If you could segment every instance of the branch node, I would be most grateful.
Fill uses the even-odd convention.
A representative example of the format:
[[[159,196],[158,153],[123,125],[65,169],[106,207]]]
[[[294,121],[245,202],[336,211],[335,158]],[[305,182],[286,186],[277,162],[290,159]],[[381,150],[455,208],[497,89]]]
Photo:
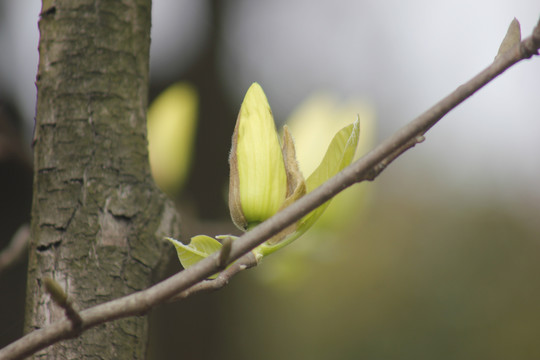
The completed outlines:
[[[524,40],[520,43],[520,47],[519,49],[521,58],[526,59],[539,54],[540,42],[540,18],[538,22],[533,30],[532,35]]]

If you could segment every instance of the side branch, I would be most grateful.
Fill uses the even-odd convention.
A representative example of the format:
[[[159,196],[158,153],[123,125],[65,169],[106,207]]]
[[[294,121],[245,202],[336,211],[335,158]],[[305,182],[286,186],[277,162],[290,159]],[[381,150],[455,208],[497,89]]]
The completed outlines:
[[[186,298],[196,293],[217,290],[225,286],[233,276],[242,271],[248,269],[257,265],[257,260],[251,251],[244,255],[228,268],[221,272],[215,280],[204,280],[172,297],[168,302],[175,302]]]
[[[79,314],[73,306],[72,300],[70,299],[61,287],[54,279],[50,278],[44,278],[43,281],[46,290],[50,295],[54,302],[59,306],[64,309],[67,318],[71,321],[73,330],[76,332],[80,331],[80,327],[82,323],[82,320]]]
[[[22,259],[26,253],[30,237],[30,229],[28,224],[24,224],[19,228],[13,236],[7,247],[0,251],[0,276],[3,271],[7,269]]]
[[[85,330],[103,323],[125,317],[144,314],[153,307],[172,299],[180,299],[201,291],[218,288],[225,285],[231,276],[255,263],[249,254],[251,250],[301,218],[346,188],[360,181],[372,180],[401,154],[423,140],[423,135],[447,113],[489,82],[516,63],[537,54],[540,47],[540,21],[532,35],[521,42],[497,58],[490,66],[384,141],[373,150],[322,185],[233,242],[228,254],[215,253],[189,268],[145,290],[90,308],[79,313],[81,320],[80,331]],[[20,359],[61,340],[76,336],[70,320],[66,319],[30,333],[0,351],[0,359]],[[212,281],[203,281],[217,272],[224,262],[230,263],[245,256],[235,264],[224,271],[222,276]]]

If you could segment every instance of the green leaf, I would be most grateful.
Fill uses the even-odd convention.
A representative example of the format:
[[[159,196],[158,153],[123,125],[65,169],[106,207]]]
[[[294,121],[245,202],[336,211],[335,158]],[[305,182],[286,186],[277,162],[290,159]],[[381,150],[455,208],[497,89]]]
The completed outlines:
[[[342,170],[352,162],[358,145],[359,137],[359,119],[345,127],[336,134],[331,142],[323,159],[318,167],[306,181],[308,193],[322,184]],[[258,260],[263,257],[272,253],[285,246],[298,238],[308,230],[322,214],[329,205],[330,201],[328,201],[301,219],[297,228],[294,232],[276,244],[264,243],[252,251]]]
[[[320,165],[306,181],[308,192],[310,192],[321,185],[342,170],[352,162],[358,145],[359,137],[359,120],[358,120],[344,128],[335,135]],[[313,224],[322,214],[329,204],[329,200],[302,219],[298,231],[301,235],[310,228]]]
[[[310,192],[321,185],[351,163],[353,159],[358,144],[359,136],[359,120],[356,120],[355,122],[345,127],[336,134],[331,142],[323,159],[317,168],[308,178],[306,182],[308,192]]]
[[[179,241],[172,238],[165,238],[168,240],[175,246],[178,257],[184,269],[188,268],[222,248],[222,244],[213,238],[205,235],[199,235],[194,237],[193,237],[187,246]],[[209,278],[216,278],[218,274],[216,274]]]

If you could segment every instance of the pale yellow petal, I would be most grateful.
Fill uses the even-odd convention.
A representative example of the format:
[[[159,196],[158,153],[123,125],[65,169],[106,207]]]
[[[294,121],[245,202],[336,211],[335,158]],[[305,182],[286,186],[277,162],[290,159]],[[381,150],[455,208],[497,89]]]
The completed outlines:
[[[254,83],[247,92],[241,107],[234,133],[230,159],[231,167],[231,188],[235,185],[236,189],[229,189],[233,198],[230,202],[231,214],[234,221],[242,217],[232,213],[238,211],[238,202],[241,207],[244,223],[238,225],[245,229],[253,226],[265,220],[275,214],[280,208],[286,198],[287,190],[287,181],[284,162],[271,110],[266,97],[259,84]]]

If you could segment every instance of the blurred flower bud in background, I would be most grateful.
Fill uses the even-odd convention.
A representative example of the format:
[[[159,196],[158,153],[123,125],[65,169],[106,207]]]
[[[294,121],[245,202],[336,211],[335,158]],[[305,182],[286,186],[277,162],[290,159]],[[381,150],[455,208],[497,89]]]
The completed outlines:
[[[285,287],[296,284],[309,269],[317,264],[331,262],[334,247],[348,245],[331,241],[343,237],[348,228],[362,221],[369,206],[373,191],[373,184],[364,182],[353,186],[334,197],[327,209],[304,237],[303,241],[298,242],[280,255],[279,260],[269,260],[255,275],[269,283]],[[334,134],[356,118],[360,118],[360,138],[354,161],[366,154],[375,145],[376,135],[375,110],[371,104],[358,98],[352,98],[342,101],[334,94],[327,92],[319,92],[313,94],[297,107],[287,120],[287,124],[295,140],[296,154],[302,173],[311,173],[317,166],[325,152]]]
[[[190,166],[194,143],[198,112],[198,97],[196,91],[190,84],[179,82],[168,87],[155,99],[149,107],[147,117],[148,149],[152,175],[157,186],[170,197],[175,198],[179,195],[186,181]]]
[[[366,154],[374,145],[376,136],[375,117],[375,110],[370,104],[357,98],[341,101],[334,95],[328,92],[320,92],[312,95],[296,108],[287,121],[289,129],[295,136],[295,141],[297,152],[297,158],[301,169],[304,174],[309,174],[317,167],[333,136],[338,130],[349,124],[358,117],[360,121],[360,137],[354,161]],[[334,197],[331,204],[315,225],[313,229],[341,229],[353,220],[361,216],[360,212],[368,204],[369,194],[364,184],[358,184],[353,186]],[[310,233],[317,231],[312,229]]]

